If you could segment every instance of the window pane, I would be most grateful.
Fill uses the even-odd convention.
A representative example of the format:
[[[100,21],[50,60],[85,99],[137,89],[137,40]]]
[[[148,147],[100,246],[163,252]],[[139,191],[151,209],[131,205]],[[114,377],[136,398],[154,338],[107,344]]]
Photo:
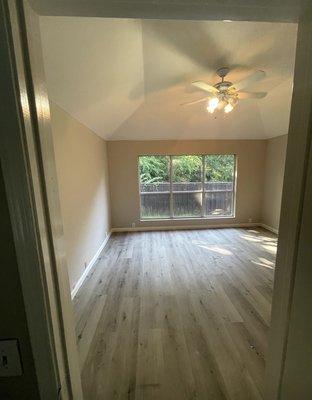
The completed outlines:
[[[205,155],[205,182],[232,182],[234,178],[235,155]]]
[[[169,192],[170,188],[169,177],[169,156],[140,156],[139,159],[140,186],[140,192]]]
[[[194,155],[185,155],[181,156],[176,156],[172,157],[172,187],[173,191],[183,191],[198,190],[202,190],[202,157]]]
[[[205,182],[204,186],[205,192],[205,215],[212,216],[228,216],[233,215],[234,176],[235,170],[235,155],[207,155],[205,158]]]
[[[173,210],[174,216],[181,217],[201,216],[202,212],[202,195],[201,191],[196,193],[173,193]]]
[[[233,211],[232,207],[233,203],[233,192],[231,191],[229,192],[213,192],[205,193],[205,215],[212,216],[229,216],[233,215]]]
[[[167,156],[141,156],[139,159],[140,187],[141,203],[141,218],[170,218],[170,185],[169,162],[170,158]]]
[[[170,195],[165,193],[148,193],[146,194],[141,194],[141,218],[170,218]]]

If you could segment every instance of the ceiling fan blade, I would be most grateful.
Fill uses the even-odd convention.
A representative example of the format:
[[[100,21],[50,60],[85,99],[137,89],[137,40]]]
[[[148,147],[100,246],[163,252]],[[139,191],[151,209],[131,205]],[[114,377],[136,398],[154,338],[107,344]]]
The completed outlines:
[[[241,100],[255,98],[255,99],[259,99],[263,98],[267,96],[267,92],[253,92],[241,91],[239,92],[238,93],[238,98]]]
[[[233,83],[232,87],[233,87],[238,91],[243,89],[264,78],[266,74],[265,73],[264,71],[260,70],[258,70],[253,74],[246,78],[236,83]]]
[[[206,83],[202,81],[194,81],[196,82],[192,82],[192,85],[202,90],[211,93],[216,94],[220,91],[218,89],[213,86]]]
[[[204,101],[208,99],[210,97],[206,97],[193,101],[180,104],[182,106],[186,106],[196,104]]]

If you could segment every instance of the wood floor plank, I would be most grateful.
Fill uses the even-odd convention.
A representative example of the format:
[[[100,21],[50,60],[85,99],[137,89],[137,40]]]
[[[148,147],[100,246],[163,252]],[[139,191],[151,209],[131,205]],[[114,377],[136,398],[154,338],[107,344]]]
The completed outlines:
[[[115,399],[156,400],[263,400],[265,358],[269,325],[277,240],[275,235],[262,229],[231,229],[196,230],[120,233],[111,237],[98,262],[75,297],[74,302],[78,348],[81,356],[83,389],[87,400],[111,400]]]

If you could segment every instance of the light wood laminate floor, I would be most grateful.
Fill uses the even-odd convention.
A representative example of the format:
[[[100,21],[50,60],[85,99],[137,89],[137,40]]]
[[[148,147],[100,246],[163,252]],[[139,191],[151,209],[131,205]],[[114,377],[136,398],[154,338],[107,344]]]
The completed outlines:
[[[218,229],[129,233],[112,235],[98,263],[86,280],[74,300],[78,346],[81,358],[83,387],[86,400],[143,399],[150,400],[261,400],[263,395],[265,358],[270,315],[276,245],[277,240],[275,235],[259,228],[249,229]]]

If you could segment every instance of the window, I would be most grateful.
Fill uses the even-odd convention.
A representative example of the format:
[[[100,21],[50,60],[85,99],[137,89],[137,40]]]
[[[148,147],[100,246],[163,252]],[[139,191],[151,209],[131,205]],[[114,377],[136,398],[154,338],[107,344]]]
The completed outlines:
[[[204,155],[205,171],[204,183],[205,187],[205,207],[204,216],[233,216],[234,212],[235,166],[235,155]]]
[[[203,192],[202,177],[202,156],[196,156],[184,155],[182,156],[175,156],[171,157],[172,169],[172,188],[173,210],[173,217],[200,217],[202,214],[202,196]]]
[[[139,169],[141,212],[141,219],[182,218],[214,218],[234,215],[235,191],[235,170],[236,162],[235,155],[189,155],[167,156],[153,155],[153,156],[139,156]]]
[[[140,180],[141,212],[141,218],[170,218],[171,215],[170,210],[170,171],[169,167],[170,163],[170,157],[166,156],[139,156]]]

